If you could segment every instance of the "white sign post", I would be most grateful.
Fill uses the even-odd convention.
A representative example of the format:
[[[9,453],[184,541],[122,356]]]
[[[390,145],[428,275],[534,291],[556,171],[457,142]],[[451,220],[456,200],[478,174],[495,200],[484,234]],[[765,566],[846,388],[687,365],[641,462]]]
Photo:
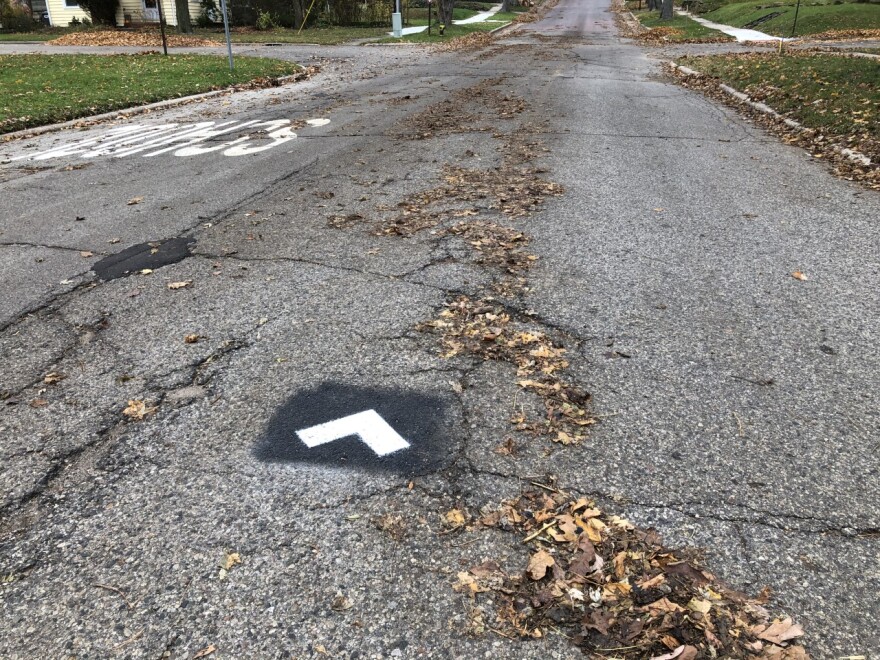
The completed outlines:
[[[392,30],[394,38],[400,38],[402,35],[402,18],[400,0],[395,0],[395,11],[392,15]]]

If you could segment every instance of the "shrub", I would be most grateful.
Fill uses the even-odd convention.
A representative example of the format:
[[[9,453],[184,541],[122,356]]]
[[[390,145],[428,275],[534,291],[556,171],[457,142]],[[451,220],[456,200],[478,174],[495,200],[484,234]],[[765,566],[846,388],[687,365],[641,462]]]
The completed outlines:
[[[116,25],[116,13],[118,6],[118,0],[79,0],[79,5],[89,16],[92,23],[102,25]]]
[[[200,4],[201,10],[199,15],[196,20],[197,25],[202,28],[212,27],[222,21],[222,14],[220,9],[217,4],[216,0],[200,0]]]
[[[270,12],[260,10],[258,16],[255,26],[257,30],[266,31],[275,29],[279,27],[276,20]]]
[[[0,28],[14,32],[27,32],[33,30],[35,26],[34,22],[29,13],[24,7],[8,0],[0,0]]]

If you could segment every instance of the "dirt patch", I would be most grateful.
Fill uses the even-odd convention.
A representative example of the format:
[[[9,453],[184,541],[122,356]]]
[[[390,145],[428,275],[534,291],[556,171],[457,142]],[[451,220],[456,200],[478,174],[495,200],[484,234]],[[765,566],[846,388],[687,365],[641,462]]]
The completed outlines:
[[[161,34],[156,30],[140,30],[132,31],[110,30],[96,30],[92,31],[73,32],[47,42],[49,45],[60,46],[124,46],[153,47],[162,45]],[[167,39],[168,46],[175,47],[187,47],[220,46],[218,42],[188,35],[168,34]]]

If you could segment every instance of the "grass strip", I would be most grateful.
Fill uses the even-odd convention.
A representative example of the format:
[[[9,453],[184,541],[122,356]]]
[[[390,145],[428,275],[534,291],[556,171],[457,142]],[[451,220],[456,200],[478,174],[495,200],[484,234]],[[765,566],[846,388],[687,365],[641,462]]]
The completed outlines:
[[[0,55],[0,133],[97,114],[108,111],[199,93],[265,78],[271,78],[295,73],[300,67],[294,63],[262,58],[237,57],[235,71],[230,73],[226,56],[137,54],[131,55]]]
[[[835,30],[871,29],[880,27],[880,4],[845,2],[841,4],[821,3],[801,3],[797,17],[796,36],[810,35]],[[791,36],[796,8],[796,2],[790,1],[783,3],[769,4],[762,1],[752,1],[728,4],[700,16],[712,21],[737,27],[743,27],[765,17],[770,17],[753,28],[775,36]]]

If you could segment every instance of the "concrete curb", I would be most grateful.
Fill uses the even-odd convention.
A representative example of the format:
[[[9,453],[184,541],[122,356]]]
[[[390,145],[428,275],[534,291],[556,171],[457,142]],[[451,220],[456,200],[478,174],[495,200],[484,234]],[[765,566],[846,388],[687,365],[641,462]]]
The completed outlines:
[[[758,111],[773,117],[781,121],[787,126],[800,132],[807,132],[811,130],[794,120],[784,116],[765,104],[752,100],[748,95],[720,82],[719,88],[730,96]],[[872,160],[860,152],[836,145],[831,145],[834,150],[851,161],[862,166],[871,166]],[[702,73],[668,60],[669,65],[676,71],[687,77],[703,77]]]
[[[503,31],[511,29],[519,25],[521,25],[515,21],[511,21],[506,24],[489,31],[489,34],[495,35],[500,33]]]
[[[254,91],[252,90],[236,90],[232,87],[218,90],[181,97],[94,115],[87,116],[59,123],[25,129],[4,134],[0,134],[0,143],[10,142],[16,140],[30,138],[71,128],[83,128],[109,120],[126,118],[186,104],[240,91]],[[277,79],[282,84],[298,80],[301,74],[291,74]]]

